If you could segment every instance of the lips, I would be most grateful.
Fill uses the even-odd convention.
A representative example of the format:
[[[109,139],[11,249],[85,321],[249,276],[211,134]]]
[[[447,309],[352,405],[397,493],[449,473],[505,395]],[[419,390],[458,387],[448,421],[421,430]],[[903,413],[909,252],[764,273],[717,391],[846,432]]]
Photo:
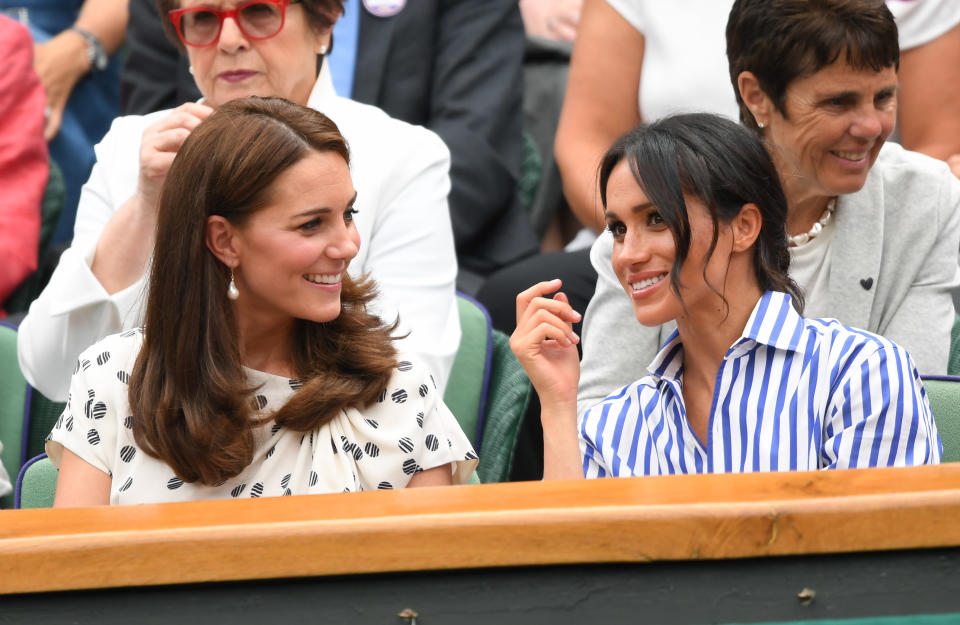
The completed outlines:
[[[852,152],[835,150],[835,151],[830,152],[838,157],[849,161],[856,162],[860,161],[864,159],[868,156],[869,152],[865,151],[859,152]]]
[[[230,70],[219,73],[218,77],[224,81],[234,83],[243,81],[257,74],[257,72],[250,70]]]
[[[316,284],[333,285],[337,284],[341,281],[342,273],[337,273],[335,274],[306,274],[302,277],[309,282]]]

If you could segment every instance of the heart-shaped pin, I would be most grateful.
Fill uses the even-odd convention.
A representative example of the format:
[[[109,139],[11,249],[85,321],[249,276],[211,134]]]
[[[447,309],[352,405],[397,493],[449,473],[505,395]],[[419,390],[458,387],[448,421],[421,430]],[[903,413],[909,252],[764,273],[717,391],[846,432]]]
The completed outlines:
[[[865,290],[870,290],[873,284],[873,278],[871,277],[859,280],[861,286]]]

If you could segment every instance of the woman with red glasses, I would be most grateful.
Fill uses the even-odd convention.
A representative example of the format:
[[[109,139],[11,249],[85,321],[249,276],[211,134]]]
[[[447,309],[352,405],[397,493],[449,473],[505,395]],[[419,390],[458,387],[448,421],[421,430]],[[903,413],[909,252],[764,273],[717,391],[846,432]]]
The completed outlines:
[[[367,274],[378,283],[381,296],[370,306],[388,324],[398,319],[402,350],[420,353],[432,371],[441,393],[459,341],[459,325],[454,290],[457,267],[447,201],[449,189],[449,152],[437,136],[428,130],[392,119],[378,109],[336,96],[324,58],[331,46],[331,28],[343,9],[342,0],[159,0],[167,32],[184,50],[203,98],[164,112],[118,118],[96,150],[98,161],[82,193],[72,247],[65,252],[46,289],[33,304],[20,329],[19,357],[27,379],[52,400],[65,400],[73,364],[80,352],[100,337],[140,325],[146,297],[145,275],[152,256],[159,190],[176,153],[192,130],[221,104],[248,95],[280,97],[325,113],[338,125],[352,152],[351,172],[358,195],[356,225],[363,243],[349,271],[355,277]],[[239,286],[245,278],[242,266],[235,277]]]

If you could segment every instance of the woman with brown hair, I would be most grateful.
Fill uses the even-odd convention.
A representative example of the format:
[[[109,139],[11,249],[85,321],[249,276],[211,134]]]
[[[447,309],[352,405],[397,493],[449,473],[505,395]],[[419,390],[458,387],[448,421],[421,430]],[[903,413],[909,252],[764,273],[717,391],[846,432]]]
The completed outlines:
[[[334,492],[449,484],[466,480],[475,465],[475,453],[441,398],[427,368],[415,359],[398,354],[389,328],[366,309],[375,295],[371,282],[351,280],[346,268],[360,246],[346,143],[334,124],[322,114],[281,100],[250,98],[225,103],[189,135],[174,160],[161,193],[144,327],[107,337],[80,355],[66,408],[52,431],[47,451],[60,468],[55,506],[120,504]]]

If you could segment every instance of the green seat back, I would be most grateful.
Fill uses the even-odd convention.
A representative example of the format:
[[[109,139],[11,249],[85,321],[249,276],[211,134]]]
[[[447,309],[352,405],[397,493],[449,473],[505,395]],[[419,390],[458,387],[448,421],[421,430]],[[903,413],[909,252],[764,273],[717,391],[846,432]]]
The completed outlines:
[[[952,329],[951,336],[951,342],[947,373],[952,376],[960,376],[960,315],[956,315]]]
[[[24,460],[31,458],[44,453],[46,438],[52,430],[55,423],[62,413],[65,407],[65,402],[54,402],[35,389],[31,388],[30,393],[30,411],[29,430],[27,434],[27,447]]]
[[[477,472],[484,483],[509,481],[517,437],[532,391],[532,387],[526,374],[509,347],[509,338],[502,332],[493,330],[493,348],[487,406],[484,423],[483,446],[479,453],[480,460]]]
[[[25,467],[17,486],[19,508],[49,508],[53,505],[56,488],[58,472],[52,461],[44,455]]]
[[[444,401],[456,417],[462,429],[478,451],[482,441],[482,418],[488,377],[491,348],[491,323],[487,312],[480,304],[459,293],[457,298],[461,328],[461,339],[449,377],[444,396]]]
[[[923,382],[941,440],[943,448],[942,462],[955,462],[960,461],[960,379],[949,376],[923,376]]]
[[[17,330],[9,325],[0,322],[0,441],[3,447],[0,459],[13,484],[23,461],[22,450],[24,415],[27,393],[27,383],[20,370],[17,357]],[[0,498],[0,507],[9,508],[13,506],[13,493]]]

